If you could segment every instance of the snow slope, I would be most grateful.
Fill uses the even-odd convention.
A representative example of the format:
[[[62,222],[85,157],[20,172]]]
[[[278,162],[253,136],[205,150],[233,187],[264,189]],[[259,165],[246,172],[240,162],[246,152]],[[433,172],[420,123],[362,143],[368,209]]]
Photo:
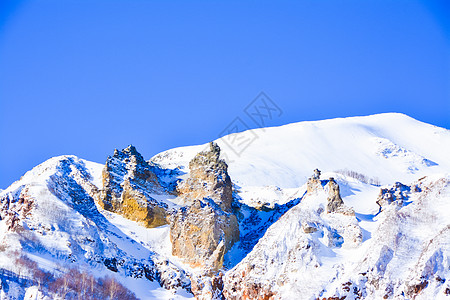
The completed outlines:
[[[19,273],[25,273],[14,263],[17,256],[16,251],[38,263],[41,269],[57,274],[65,273],[71,266],[83,270],[87,270],[97,277],[111,275],[132,289],[140,299],[183,299],[193,297],[185,291],[174,289],[170,291],[159,284],[164,280],[169,286],[186,280],[184,271],[177,265],[177,259],[171,256],[170,243],[167,226],[150,229],[145,228],[116,214],[102,210],[91,196],[91,192],[101,186],[101,177],[103,165],[83,160],[73,156],[58,156],[50,159],[34,168],[0,194],[0,245],[4,246],[0,253],[0,268]],[[154,277],[153,282],[143,277],[143,272],[155,274],[147,277]],[[26,276],[33,276],[26,271]]]
[[[301,186],[311,174],[312,169],[318,168],[323,171],[331,171],[346,169],[358,172],[370,177],[377,177],[383,185],[394,181],[411,182],[428,174],[449,172],[450,165],[450,131],[418,121],[403,114],[395,113],[388,113],[362,117],[342,118],[319,121],[294,123],[282,126],[250,130],[258,137],[238,156],[233,150],[237,147],[229,147],[235,141],[248,136],[248,132],[233,134],[216,140],[222,150],[222,155],[228,162],[230,176],[238,186],[266,186],[273,185],[283,188],[293,188]],[[206,144],[172,149],[161,153],[151,159],[156,162],[169,167],[181,166],[187,169],[187,164],[194,155],[206,147]]]
[[[448,282],[450,275],[450,224],[449,220],[450,198],[450,178],[433,175],[415,183],[416,191],[408,194],[408,201],[393,203],[384,208],[381,213],[376,214],[375,199],[372,194],[372,187],[356,182],[339,180],[341,185],[345,184],[348,191],[352,191],[361,203],[353,202],[351,196],[344,197],[345,205],[354,204],[355,215],[338,213],[324,213],[327,199],[326,190],[320,189],[304,196],[300,203],[291,209],[269,228],[250,253],[235,267],[225,274],[225,293],[228,299],[264,299],[272,296],[276,299],[297,299],[301,294],[301,299],[444,299],[450,295],[450,286]]]

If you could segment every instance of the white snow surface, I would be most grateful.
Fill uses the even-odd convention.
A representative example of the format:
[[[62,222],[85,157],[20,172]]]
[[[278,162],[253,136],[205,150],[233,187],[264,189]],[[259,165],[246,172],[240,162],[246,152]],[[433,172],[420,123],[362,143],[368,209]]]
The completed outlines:
[[[241,142],[240,136],[245,137],[246,132],[229,135],[216,140],[222,151],[222,157],[229,163],[229,172],[234,183],[240,186],[277,186],[281,188],[295,188],[304,184],[315,168],[325,171],[333,171],[341,169],[353,170],[369,177],[378,177],[383,185],[397,181],[411,182],[428,174],[449,172],[450,165],[450,130],[427,124],[400,113],[385,113],[375,115],[294,123],[278,127],[255,129],[251,130],[258,137],[238,156],[233,149],[239,152],[242,147],[234,146],[237,141]],[[186,171],[188,163],[196,153],[206,148],[206,144],[204,145],[175,148],[161,153],[151,159],[156,162],[168,167],[180,166]]]

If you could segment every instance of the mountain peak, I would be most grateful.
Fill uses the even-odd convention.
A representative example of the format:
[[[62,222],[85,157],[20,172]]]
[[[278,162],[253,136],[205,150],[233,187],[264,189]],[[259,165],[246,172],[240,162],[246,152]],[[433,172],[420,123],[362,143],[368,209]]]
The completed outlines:
[[[293,299],[297,298],[326,299],[360,298],[433,299],[450,295],[448,208],[450,196],[448,173],[450,169],[450,134],[447,130],[419,122],[403,114],[387,113],[377,115],[298,123],[237,133],[205,144],[168,150],[146,161],[133,145],[117,150],[101,165],[72,156],[54,157],[34,168],[7,189],[0,192],[0,274],[9,274],[1,279],[0,296],[30,295],[28,284],[48,298],[65,298],[60,285],[67,281],[68,296],[90,294],[82,283],[83,277],[95,282],[94,286],[107,286],[107,281],[96,274],[109,274],[123,283],[122,289],[131,288],[140,299],[196,297],[200,299],[230,298]],[[95,271],[91,273],[74,272],[75,267]],[[18,285],[25,276],[28,286]]]
[[[221,149],[220,155],[227,161],[230,175],[239,185],[274,185],[287,188],[291,188],[304,184],[310,175],[308,171],[318,168],[326,172],[347,169],[387,183],[397,180],[410,182],[429,174],[437,172],[444,173],[450,169],[450,153],[445,149],[450,149],[450,131],[418,121],[404,114],[398,113],[384,113],[368,116],[341,118],[317,121],[305,121],[277,127],[269,127],[236,133],[214,140]],[[207,148],[207,145],[199,145],[168,150],[155,156],[152,160],[158,163],[172,167],[178,166],[187,168],[190,160],[201,150]]]

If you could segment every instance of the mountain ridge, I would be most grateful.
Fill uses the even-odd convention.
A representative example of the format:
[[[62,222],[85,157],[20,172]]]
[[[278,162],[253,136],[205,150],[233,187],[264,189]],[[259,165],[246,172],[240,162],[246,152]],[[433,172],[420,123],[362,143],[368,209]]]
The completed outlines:
[[[317,121],[307,121],[288,124],[283,126],[254,129],[231,135],[244,135],[249,132],[257,132],[258,137],[238,157],[233,150],[227,136],[215,140],[228,157],[224,158],[230,162],[230,174],[237,183],[242,182],[246,185],[268,185],[273,184],[285,188],[298,186],[306,182],[309,172],[317,167],[323,170],[332,171],[346,168],[372,177],[387,178],[386,183],[396,180],[412,181],[426,174],[427,162],[442,164],[442,170],[450,170],[450,156],[444,149],[450,148],[450,131],[446,129],[418,121],[406,115],[397,113],[386,113],[361,117],[341,118]],[[172,166],[179,164],[185,167],[190,158],[206,145],[173,148],[156,155],[150,160]],[[251,166],[257,163],[264,170],[260,173],[268,172],[272,174],[270,181]],[[385,155],[398,160],[394,164],[388,163],[382,158],[384,150]],[[410,142],[415,139],[425,139],[418,148],[416,144]],[[391,125],[402,132],[392,133]],[[284,153],[281,159],[273,158],[280,153]],[[390,172],[380,171],[380,164]],[[173,156],[174,164],[170,164],[169,156]],[[269,153],[266,156],[261,149]],[[404,172],[410,168],[413,172]],[[360,138],[355,140],[351,135]],[[369,159],[362,156],[370,155]],[[251,175],[244,174],[252,171]],[[393,172],[395,176],[388,174]],[[418,173],[415,177],[414,172]]]
[[[383,114],[370,116],[295,123],[277,127],[256,129],[257,138],[238,155],[230,146],[233,140],[229,135],[208,144],[171,149],[160,153],[147,161],[131,146],[109,157],[104,165],[84,160],[72,155],[53,157],[30,170],[0,194],[0,268],[16,274],[44,279],[28,281],[35,286],[22,286],[10,277],[1,279],[0,297],[32,297],[40,299],[60,298],[62,294],[76,299],[78,292],[88,293],[86,286],[73,284],[64,292],[57,284],[75,269],[82,275],[104,283],[110,280],[133,291],[126,296],[144,299],[182,299],[195,297],[199,299],[289,299],[303,295],[308,299],[371,299],[377,298],[408,299],[443,298],[450,294],[450,248],[446,240],[450,194],[450,131],[415,120],[403,114]],[[143,223],[125,207],[137,204],[140,217],[160,209],[158,223]],[[114,205],[106,207],[102,203],[110,191]],[[230,136],[245,136],[249,132],[240,132]]]

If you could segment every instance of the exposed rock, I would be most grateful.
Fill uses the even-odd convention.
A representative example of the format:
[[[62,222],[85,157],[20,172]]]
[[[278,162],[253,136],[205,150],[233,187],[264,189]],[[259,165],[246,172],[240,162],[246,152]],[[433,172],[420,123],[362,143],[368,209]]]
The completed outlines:
[[[192,284],[191,290],[197,300],[210,300],[212,299],[217,300],[224,300],[226,299],[223,293],[224,285],[223,281],[224,275],[223,271],[220,271],[215,274],[211,276],[201,275],[197,277],[191,278]]]
[[[396,182],[394,186],[390,188],[382,188],[376,202],[379,206],[381,211],[388,205],[394,202],[399,206],[403,205],[404,201],[408,200],[410,192],[419,192],[420,188],[414,184],[412,188],[399,182]]]
[[[335,181],[333,177],[330,177],[330,178],[326,186],[327,186],[329,195],[328,199],[327,208],[327,212],[329,213],[333,212],[337,212],[341,209],[340,208],[344,206],[344,203],[340,195],[340,191],[339,186]]]
[[[316,169],[313,176],[307,180],[307,193],[310,194],[315,193],[320,190],[328,191],[328,201],[326,209],[326,212],[329,213],[337,212],[345,214],[353,215],[354,213],[353,209],[345,206],[340,194],[340,189],[338,184],[333,177],[330,177],[329,180],[320,180],[320,170]]]
[[[189,178],[178,186],[180,198],[188,205],[180,209],[170,217],[170,235],[172,243],[172,254],[183,258],[194,267],[202,267],[210,271],[216,271],[222,267],[225,254],[239,238],[239,228],[236,216],[231,212],[232,196],[232,183],[227,171],[227,164],[219,158],[221,149],[214,143],[210,143],[209,151],[199,152],[189,164],[190,171]]]
[[[305,233],[313,233],[317,231],[318,231],[318,229],[316,225],[312,223],[308,222],[303,222],[302,224],[302,228]]]
[[[409,289],[407,290],[407,294],[411,295],[413,297],[420,293],[420,292],[428,286],[428,281],[426,280],[424,280],[416,284],[409,286]]]
[[[153,194],[159,194],[164,192],[164,188],[159,181],[155,171],[156,167],[151,165],[144,160],[141,154],[139,154],[134,146],[130,146],[121,151],[115,150],[113,157],[108,157],[102,174],[103,180],[103,188],[100,194],[99,204],[106,210],[118,213],[131,220],[139,222],[145,226],[150,228],[167,224],[166,217],[167,204],[159,202],[150,196]]]
[[[265,285],[262,283],[246,283],[245,287],[243,291],[242,295],[236,296],[231,293],[228,289],[224,291],[224,292],[226,299],[241,300],[239,299],[248,300],[256,299],[261,300],[265,300],[276,299],[276,293],[275,293],[271,290],[269,286]],[[233,289],[232,287],[231,290]]]
[[[235,215],[224,211],[216,204],[212,200],[207,199],[203,200],[195,200],[191,206],[182,208],[175,214],[171,216],[170,229],[170,234],[172,245],[172,251],[173,255],[183,257],[185,261],[195,267],[202,267],[208,270],[215,271],[222,267],[224,255],[239,238],[239,232],[237,220]]]
[[[56,264],[65,265],[76,262],[78,266],[88,266],[101,272],[107,271],[116,272],[120,276],[143,278],[157,282],[166,289],[175,291],[181,288],[190,294],[190,278],[185,271],[171,262],[165,257],[146,248],[140,243],[130,238],[106,219],[97,209],[94,198],[98,197],[100,192],[93,183],[92,176],[83,160],[70,156],[63,156],[54,158],[36,167],[29,173],[12,189],[5,193],[0,194],[0,214],[7,230],[1,231],[0,252],[10,251],[9,247],[46,255],[53,258]],[[59,241],[56,243],[47,243],[42,241]],[[137,253],[145,254],[138,257],[133,257]],[[19,257],[18,253],[11,257]]]
[[[319,189],[323,189],[322,184],[321,180],[320,180],[316,178],[312,177],[313,178],[309,178],[307,182],[307,193],[313,193]]]
[[[313,172],[314,172],[314,174],[312,178],[315,179],[320,179],[321,173],[321,171],[320,170],[316,168]]]
[[[25,186],[20,189],[20,192],[15,195],[5,195],[2,197],[0,197],[0,220],[4,219],[8,229],[13,231],[20,230],[21,225],[21,221],[27,218],[33,209],[35,205],[35,199],[29,194],[29,190],[28,186]]]
[[[228,167],[225,161],[220,158],[220,148],[216,143],[212,142],[209,145],[209,150],[198,153],[189,163],[190,177],[185,181],[180,183],[177,188],[179,194],[188,204],[196,199],[210,198],[225,211],[230,211],[233,199],[232,192],[232,183],[227,171]]]

